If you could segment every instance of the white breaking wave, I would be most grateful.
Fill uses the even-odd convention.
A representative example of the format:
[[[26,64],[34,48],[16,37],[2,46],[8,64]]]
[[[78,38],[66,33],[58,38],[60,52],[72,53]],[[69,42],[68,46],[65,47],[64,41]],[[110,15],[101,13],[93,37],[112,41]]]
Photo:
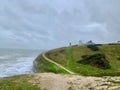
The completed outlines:
[[[8,59],[10,57],[7,55],[3,56],[0,56],[0,59]]]
[[[17,51],[16,53],[11,52],[11,56],[9,55],[2,55],[4,56],[0,55],[0,77],[6,77],[16,75],[22,74],[26,74],[33,73],[33,62],[36,57],[40,52],[38,51],[36,52],[35,50],[34,52],[32,51],[27,52],[23,51],[19,52],[19,56]],[[21,57],[20,55],[21,53]]]

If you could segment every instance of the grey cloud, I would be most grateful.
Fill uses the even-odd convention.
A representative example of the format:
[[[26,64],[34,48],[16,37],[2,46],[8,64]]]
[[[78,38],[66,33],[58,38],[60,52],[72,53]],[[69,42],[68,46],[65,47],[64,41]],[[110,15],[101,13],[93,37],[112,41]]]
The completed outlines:
[[[0,47],[5,47],[26,48],[50,48],[68,45],[69,42],[76,42],[76,44],[78,40],[82,40],[85,42],[88,40],[92,39],[94,41],[98,43],[102,43],[119,40],[120,36],[119,37],[120,29],[119,31],[120,27],[119,25],[120,21],[119,17],[120,13],[119,6],[119,0],[89,0],[3,0],[5,1],[1,1],[0,6],[0,35],[1,45]]]

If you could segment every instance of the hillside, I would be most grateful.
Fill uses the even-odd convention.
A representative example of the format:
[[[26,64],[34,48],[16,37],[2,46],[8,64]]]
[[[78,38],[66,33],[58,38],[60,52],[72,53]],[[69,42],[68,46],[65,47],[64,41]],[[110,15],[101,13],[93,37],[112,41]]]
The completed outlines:
[[[48,51],[45,55],[50,59],[56,62],[75,73],[80,75],[101,76],[119,76],[120,74],[120,44],[97,44],[91,47],[91,45],[87,45],[77,46],[77,45],[66,47],[56,49]],[[38,72],[47,72],[45,71],[59,73],[64,73],[64,71],[57,67],[52,65],[50,67],[49,63],[50,64],[48,61],[46,65],[46,62],[42,56],[39,56],[36,60],[38,61],[39,65],[37,67]],[[45,70],[41,71],[41,68]],[[83,59],[83,64],[82,62]],[[89,62],[88,60],[89,58]]]
[[[120,44],[113,45],[104,45],[98,44],[94,46],[86,46],[88,45],[78,46],[77,45],[66,47],[60,48],[48,51],[39,55],[34,62],[34,71],[39,73],[25,75],[21,75],[3,78],[0,78],[0,90],[120,90]],[[94,77],[96,76],[102,76],[100,77]],[[49,72],[54,72],[52,73],[47,73]],[[82,76],[85,75],[87,76]]]

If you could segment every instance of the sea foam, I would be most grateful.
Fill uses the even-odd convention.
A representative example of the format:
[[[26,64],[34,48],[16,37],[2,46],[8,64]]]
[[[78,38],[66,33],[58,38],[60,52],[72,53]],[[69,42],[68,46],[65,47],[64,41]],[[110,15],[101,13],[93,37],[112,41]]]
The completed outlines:
[[[3,53],[5,54],[3,55],[4,54],[0,55],[0,77],[6,77],[16,75],[22,74],[26,74],[33,73],[33,62],[36,57],[40,52],[38,51],[27,51],[29,52],[23,51],[21,49],[21,52],[15,51],[17,52],[13,51],[15,52],[11,52],[11,54],[7,55],[7,53]]]

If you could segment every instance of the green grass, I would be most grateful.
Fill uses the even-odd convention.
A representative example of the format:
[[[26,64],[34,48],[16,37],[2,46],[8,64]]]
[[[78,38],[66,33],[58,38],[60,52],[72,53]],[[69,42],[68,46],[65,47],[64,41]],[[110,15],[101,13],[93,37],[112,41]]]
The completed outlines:
[[[50,72],[57,73],[66,74],[68,73],[64,70],[55,65],[50,62],[48,62],[48,61],[44,59],[42,55],[40,55],[36,58],[35,62],[36,60],[37,64],[38,65],[34,65],[35,71],[36,72],[41,72],[41,73],[46,72]]]
[[[26,75],[22,75],[18,76],[15,76],[7,78],[4,78],[0,79],[0,90],[40,90],[40,87],[39,89],[37,85],[33,85],[33,84],[28,82],[29,79],[33,77],[31,77]]]
[[[72,48],[71,47],[67,47],[65,51],[66,64],[66,67],[70,69],[74,68],[74,66],[75,62],[73,61],[75,61],[73,57]]]
[[[82,75],[84,75],[89,76],[87,75],[94,76],[120,76],[120,60],[117,59],[120,57],[120,44],[117,45],[108,45],[96,46],[100,49],[97,51],[92,51],[91,49],[87,48],[87,46],[86,45],[80,46],[74,46],[61,48],[52,50],[47,53],[46,56],[51,59],[67,68],[72,71],[76,73]],[[84,65],[79,63],[76,63],[81,60],[83,55],[92,55],[96,54],[99,53],[104,54],[107,60],[108,60],[111,67],[110,69],[104,69],[106,70],[98,68],[88,65]],[[62,51],[64,52],[61,52]]]

